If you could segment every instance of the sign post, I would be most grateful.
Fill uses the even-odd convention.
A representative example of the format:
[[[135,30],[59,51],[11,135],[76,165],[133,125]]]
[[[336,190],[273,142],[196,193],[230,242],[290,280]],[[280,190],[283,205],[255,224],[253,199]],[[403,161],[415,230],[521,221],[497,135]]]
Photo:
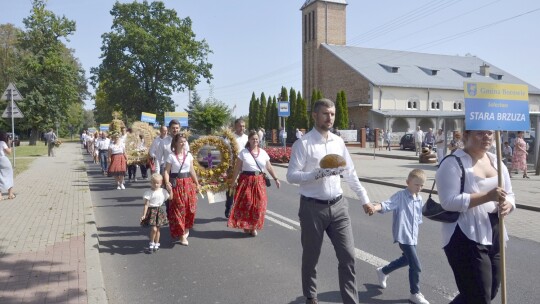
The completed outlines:
[[[7,118],[11,117],[12,133],[12,146],[13,152],[12,156],[13,162],[13,169],[16,165],[15,159],[16,153],[16,147],[14,143],[15,138],[14,125],[14,118],[23,118],[24,116],[15,103],[15,101],[20,101],[23,99],[21,94],[18,91],[13,83],[10,83],[5,91],[2,96],[1,100],[8,100],[9,104],[6,108],[2,116],[3,118]]]
[[[283,117],[283,143],[284,149],[286,146],[286,140],[287,136],[286,127],[286,120],[285,118],[290,116],[290,103],[287,101],[279,101],[278,106],[278,115],[279,117]]]
[[[498,187],[504,187],[502,176],[502,158],[500,138],[501,130],[514,131],[527,131],[530,129],[528,95],[528,85],[483,83],[472,83],[464,82],[465,112],[465,122],[467,130],[495,130],[497,157],[498,183]],[[501,280],[501,303],[506,304],[506,275],[504,227],[504,219],[499,210],[499,236],[500,258]]]

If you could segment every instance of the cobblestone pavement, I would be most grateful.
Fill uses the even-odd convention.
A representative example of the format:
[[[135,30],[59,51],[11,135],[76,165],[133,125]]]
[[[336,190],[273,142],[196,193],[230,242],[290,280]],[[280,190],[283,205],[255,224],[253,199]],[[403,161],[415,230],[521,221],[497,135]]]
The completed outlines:
[[[27,170],[15,178],[16,199],[0,201],[3,211],[0,215],[0,303],[106,303],[97,248],[97,236],[95,229],[87,176],[79,143],[65,143],[56,150],[56,157],[37,157]]]

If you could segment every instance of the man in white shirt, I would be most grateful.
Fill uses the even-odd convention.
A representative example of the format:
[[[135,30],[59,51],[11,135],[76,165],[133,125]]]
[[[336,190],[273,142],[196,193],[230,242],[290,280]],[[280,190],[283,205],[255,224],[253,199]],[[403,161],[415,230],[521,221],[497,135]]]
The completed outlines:
[[[107,173],[108,166],[107,162],[109,145],[110,145],[110,139],[106,137],[108,136],[106,132],[101,132],[100,134],[100,138],[98,138],[97,143],[97,148],[99,152],[99,158],[102,171],[102,172],[105,176]]]
[[[261,148],[265,148],[264,131],[264,129],[263,128],[259,128],[257,133],[259,138],[259,143]]]
[[[424,133],[421,129],[420,126],[417,126],[416,130],[414,133],[415,145],[416,155],[417,155],[421,152],[422,144],[424,137]]]
[[[151,145],[149,152],[150,157],[153,159],[156,170],[158,172],[163,176],[163,172],[165,165],[163,157],[164,150],[160,148],[162,143],[167,137],[167,133],[168,129],[167,126],[164,125],[160,127],[160,135],[154,139]],[[154,173],[156,172],[151,172]]]
[[[179,121],[175,119],[174,119],[169,122],[168,130],[169,132],[169,136],[168,136],[162,141],[160,143],[158,147],[162,152],[162,158],[159,163],[165,165],[165,163],[168,158],[170,153],[172,153],[171,148],[171,144],[172,140],[175,135],[180,133],[181,127]],[[186,151],[189,151],[189,146],[188,142],[186,142],[184,147]]]
[[[234,127],[235,131],[234,134],[238,148],[237,153],[244,149],[248,141],[248,137],[245,133],[245,121],[241,118],[235,119]],[[226,195],[225,218],[229,218],[230,214],[230,210],[232,206],[233,202],[233,194],[228,191],[227,190]]]
[[[335,104],[329,99],[320,99],[314,103],[312,115],[316,126],[293,144],[291,157],[287,173],[287,179],[290,183],[299,184],[300,200],[299,216],[301,229],[301,241],[303,249],[302,258],[302,282],[303,294],[307,299],[306,303],[317,303],[316,269],[325,232],[332,241],[339,263],[338,269],[340,289],[343,303],[358,303],[358,296],[355,271],[355,249],[350,216],[348,212],[348,202],[344,199],[340,179],[340,173],[349,186],[358,196],[366,213],[370,211],[371,204],[364,188],[359,181],[352,160],[343,140],[336,135],[330,132],[335,119]],[[321,169],[319,163],[326,154],[338,154],[346,160],[346,167],[331,169]]]
[[[438,129],[438,132],[435,139],[435,142],[437,150],[437,159],[439,163],[441,162],[444,157],[445,141],[445,137],[443,133],[443,129],[439,128],[441,129]]]

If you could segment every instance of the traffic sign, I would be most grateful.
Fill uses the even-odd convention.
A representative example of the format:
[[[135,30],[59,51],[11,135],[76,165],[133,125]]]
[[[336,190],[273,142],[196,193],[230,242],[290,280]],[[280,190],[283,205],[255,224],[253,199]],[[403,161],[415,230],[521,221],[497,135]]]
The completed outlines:
[[[14,101],[12,101],[13,105],[13,107],[10,106],[11,101],[10,104],[9,102],[5,110],[2,115],[2,118],[23,118],[24,116]]]
[[[5,100],[21,101],[23,98],[21,94],[18,91],[13,83],[9,83],[8,87],[7,88],[0,99]]]
[[[278,116],[281,117],[289,117],[290,115],[290,103],[287,101],[280,101],[278,104]]]

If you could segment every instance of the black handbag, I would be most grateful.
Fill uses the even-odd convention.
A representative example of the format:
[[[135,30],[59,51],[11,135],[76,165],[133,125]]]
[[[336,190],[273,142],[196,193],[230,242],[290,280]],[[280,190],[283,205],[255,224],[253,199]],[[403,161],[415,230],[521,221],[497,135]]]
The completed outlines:
[[[452,223],[457,221],[461,212],[452,211],[448,211],[444,209],[439,203],[432,199],[432,194],[435,184],[435,180],[434,180],[432,188],[428,198],[422,209],[422,214],[429,219],[440,222],[447,223]],[[460,193],[463,193],[464,189],[465,175],[465,171],[462,163],[459,157],[452,154],[445,156],[441,162],[442,163],[446,158],[451,157],[455,157],[460,167],[462,172],[461,179],[461,186]]]
[[[271,182],[267,175],[262,170],[257,161],[255,157],[251,152],[250,150],[250,153],[254,159],[255,162],[260,171],[263,176],[264,177],[266,186],[269,187],[271,186]]]

